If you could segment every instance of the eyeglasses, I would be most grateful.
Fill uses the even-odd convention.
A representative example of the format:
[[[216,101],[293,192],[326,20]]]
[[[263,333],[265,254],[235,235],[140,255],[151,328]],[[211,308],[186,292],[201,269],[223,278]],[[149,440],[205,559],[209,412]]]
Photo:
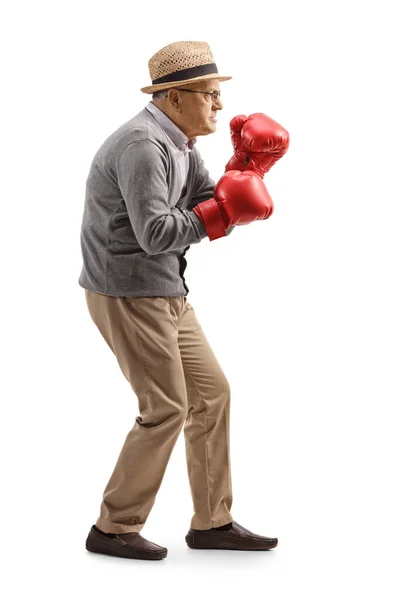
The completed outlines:
[[[213,92],[208,92],[198,91],[186,89],[178,88],[173,88],[180,91],[198,93],[204,94],[210,96],[210,97],[214,103],[215,102],[220,99],[221,91],[214,90]]]

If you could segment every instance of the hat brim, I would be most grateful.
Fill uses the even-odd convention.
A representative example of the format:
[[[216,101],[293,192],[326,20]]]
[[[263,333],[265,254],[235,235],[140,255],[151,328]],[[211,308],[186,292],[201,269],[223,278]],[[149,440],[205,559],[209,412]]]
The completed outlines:
[[[217,74],[209,74],[198,77],[184,80],[165,83],[148,86],[141,88],[141,91],[145,93],[152,93],[160,90],[172,88],[177,86],[200,81],[212,79],[216,79],[219,81],[225,81],[230,80],[233,76],[221,76]]]

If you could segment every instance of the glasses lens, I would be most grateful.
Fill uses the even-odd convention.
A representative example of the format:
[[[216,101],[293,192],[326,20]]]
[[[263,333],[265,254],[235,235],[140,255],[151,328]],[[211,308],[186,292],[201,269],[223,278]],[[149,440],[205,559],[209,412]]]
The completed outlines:
[[[219,91],[214,91],[213,94],[213,101],[217,101],[219,99],[220,95],[221,92]]]

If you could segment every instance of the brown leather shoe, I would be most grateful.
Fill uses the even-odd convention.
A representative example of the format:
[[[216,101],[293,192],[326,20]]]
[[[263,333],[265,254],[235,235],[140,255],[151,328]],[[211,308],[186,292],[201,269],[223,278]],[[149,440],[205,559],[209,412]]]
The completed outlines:
[[[148,560],[159,560],[165,558],[168,552],[167,548],[160,546],[145,539],[137,532],[132,532],[121,534],[108,534],[103,532],[93,525],[86,540],[86,549],[91,552],[106,554],[119,557]]]
[[[252,533],[247,529],[233,521],[230,528],[222,529],[214,528],[206,530],[202,530],[190,529],[185,538],[188,546],[193,549],[219,549],[242,550],[268,550],[277,546],[278,542],[278,538],[265,537]]]

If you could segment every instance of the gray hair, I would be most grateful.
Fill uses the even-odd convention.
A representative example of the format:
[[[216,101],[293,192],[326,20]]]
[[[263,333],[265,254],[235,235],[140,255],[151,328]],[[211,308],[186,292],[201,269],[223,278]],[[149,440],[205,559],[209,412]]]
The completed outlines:
[[[161,100],[167,97],[168,93],[168,90],[166,89],[162,89],[164,90],[159,90],[155,92],[152,93],[152,99],[155,100]]]

